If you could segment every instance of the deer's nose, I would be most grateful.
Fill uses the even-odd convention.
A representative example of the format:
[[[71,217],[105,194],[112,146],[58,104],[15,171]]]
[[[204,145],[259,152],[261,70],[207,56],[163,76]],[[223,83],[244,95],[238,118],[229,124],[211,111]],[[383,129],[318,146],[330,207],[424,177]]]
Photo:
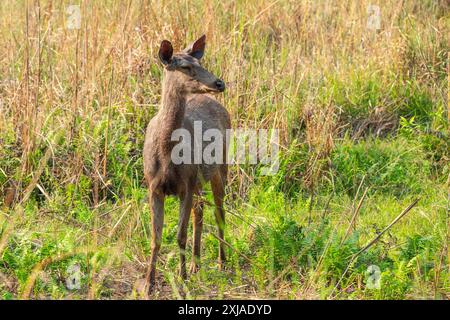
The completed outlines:
[[[218,79],[217,79],[215,83],[216,86],[218,90],[222,92],[223,91],[225,90],[225,84],[222,80]]]

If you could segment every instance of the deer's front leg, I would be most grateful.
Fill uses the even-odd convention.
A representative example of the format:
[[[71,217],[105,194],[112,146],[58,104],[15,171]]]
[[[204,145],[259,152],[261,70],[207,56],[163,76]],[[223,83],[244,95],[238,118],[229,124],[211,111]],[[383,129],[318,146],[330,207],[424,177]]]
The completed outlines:
[[[187,236],[187,232],[189,221],[190,214],[192,207],[193,196],[192,191],[188,191],[181,197],[180,212],[179,217],[178,232],[177,239],[180,251],[180,274],[183,279],[187,279],[186,266],[186,259],[185,255],[186,251]]]
[[[200,267],[200,262],[201,242],[201,238],[203,226],[203,201],[199,198],[197,202],[194,204],[193,215],[193,234],[194,232],[193,239],[193,253],[190,273],[194,273],[198,271]]]
[[[147,282],[149,286],[149,293],[151,292],[155,284],[156,268],[156,264],[158,255],[161,245],[162,234],[164,218],[164,196],[153,192],[150,195],[151,214],[152,220],[152,231],[151,250],[151,254],[149,267],[146,278]]]

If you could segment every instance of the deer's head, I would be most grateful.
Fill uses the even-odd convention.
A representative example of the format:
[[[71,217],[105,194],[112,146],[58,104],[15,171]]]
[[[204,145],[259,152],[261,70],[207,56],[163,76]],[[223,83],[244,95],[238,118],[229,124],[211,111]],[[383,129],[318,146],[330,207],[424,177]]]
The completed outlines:
[[[179,89],[186,93],[206,93],[223,92],[225,89],[225,83],[200,65],[200,61],[204,53],[206,36],[204,35],[180,52],[174,54],[172,45],[168,40],[163,40],[160,46],[159,53],[159,57],[165,68],[165,76],[167,81],[169,81]]]

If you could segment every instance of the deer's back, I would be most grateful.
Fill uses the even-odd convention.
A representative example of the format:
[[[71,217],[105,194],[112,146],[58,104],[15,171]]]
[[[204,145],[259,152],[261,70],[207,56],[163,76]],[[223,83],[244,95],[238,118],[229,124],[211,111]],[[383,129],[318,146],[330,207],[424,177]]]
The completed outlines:
[[[203,134],[207,129],[216,129],[221,132],[223,140],[223,160],[222,164],[224,164],[226,160],[226,153],[227,149],[226,142],[226,130],[231,128],[230,116],[227,110],[219,102],[209,95],[201,94],[203,95],[194,95],[188,99],[186,106],[185,121],[188,121],[193,127],[195,121],[201,121]],[[200,170],[205,180],[209,180],[214,172],[216,171],[221,164],[205,164],[204,160],[200,166]],[[205,141],[207,142],[203,142],[203,148],[211,142]]]

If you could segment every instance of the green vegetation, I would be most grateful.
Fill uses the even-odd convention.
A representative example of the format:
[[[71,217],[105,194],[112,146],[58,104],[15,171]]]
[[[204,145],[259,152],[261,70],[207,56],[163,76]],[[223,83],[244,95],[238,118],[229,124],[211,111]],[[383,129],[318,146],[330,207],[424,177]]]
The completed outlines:
[[[225,271],[217,270],[218,243],[212,205],[206,205],[202,251],[202,269],[184,282],[178,276],[178,247],[176,241],[179,203],[174,198],[167,201],[161,258],[158,266],[159,286],[154,298],[176,298],[391,299],[448,299],[450,290],[448,198],[449,160],[448,97],[449,8],[447,1],[382,1],[380,31],[367,29],[367,1],[342,2],[326,1],[196,1],[173,3],[154,1],[40,1],[40,9],[29,1],[0,2],[0,96],[0,297],[4,299],[32,298],[37,299],[140,299],[140,279],[144,278],[150,249],[150,215],[143,175],[142,154],[145,126],[158,109],[162,69],[155,56],[161,39],[170,39],[178,49],[205,32],[207,36],[206,67],[226,80],[229,89],[217,98],[229,109],[234,128],[279,128],[281,141],[280,168],[274,176],[262,176],[257,166],[230,167],[226,204],[228,260]],[[66,6],[80,3],[82,20],[80,30],[67,29]],[[366,251],[359,252],[418,197],[419,203]],[[205,194],[206,203],[214,203],[209,188]],[[367,282],[375,277],[380,288],[372,288]],[[378,266],[380,274],[371,274],[369,266]]]

